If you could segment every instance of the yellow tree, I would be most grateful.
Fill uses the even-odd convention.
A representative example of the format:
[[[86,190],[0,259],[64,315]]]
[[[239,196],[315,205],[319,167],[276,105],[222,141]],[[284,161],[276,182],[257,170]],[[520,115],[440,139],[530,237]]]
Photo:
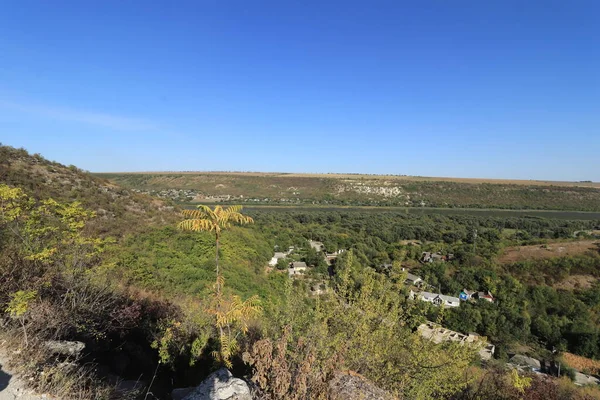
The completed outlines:
[[[241,213],[243,207],[238,205],[231,206],[224,208],[218,205],[213,209],[205,205],[198,205],[196,210],[184,210],[183,215],[187,218],[178,224],[179,228],[183,230],[192,231],[204,231],[213,232],[215,236],[216,246],[216,253],[215,257],[217,278],[216,287],[217,294],[220,293],[221,286],[219,278],[219,243],[222,231],[230,227],[234,224],[246,224],[254,222],[252,218]]]
[[[206,311],[215,317],[215,326],[218,330],[218,336],[220,347],[218,351],[213,352],[213,356],[228,367],[231,367],[230,358],[237,349],[237,330],[244,335],[248,331],[248,320],[261,313],[258,296],[253,296],[243,302],[238,295],[228,299],[222,295],[221,290],[224,284],[224,280],[219,271],[219,244],[222,231],[236,224],[242,225],[252,223],[253,219],[248,216],[241,214],[242,206],[231,206],[224,208],[218,205],[213,209],[205,205],[199,205],[196,210],[184,210],[183,215],[187,218],[178,224],[179,228],[183,230],[196,232],[203,231],[213,232],[215,236],[216,248],[215,258],[217,275],[214,287],[215,293],[211,305]],[[194,347],[201,350],[206,344],[208,338],[203,336],[199,343],[194,343]]]

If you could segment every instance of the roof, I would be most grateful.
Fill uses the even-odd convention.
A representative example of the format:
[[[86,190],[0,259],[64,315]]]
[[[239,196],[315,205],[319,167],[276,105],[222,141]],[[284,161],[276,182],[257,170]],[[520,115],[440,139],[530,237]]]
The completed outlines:
[[[451,296],[444,295],[436,293],[426,292],[420,292],[421,297],[433,298],[438,297],[444,301],[449,302],[459,302],[460,300],[459,298]]]
[[[279,259],[287,257],[287,254],[283,252],[275,252],[274,256],[272,257],[278,259]]]
[[[407,276],[407,280],[414,281],[412,282],[419,280],[423,280],[420,277],[410,273],[408,273]]]
[[[300,262],[296,261],[298,262],[293,262],[291,267],[294,268],[307,268],[307,264],[304,262]]]
[[[443,300],[449,302],[458,302],[461,300],[457,297],[449,296],[440,294],[439,297]]]

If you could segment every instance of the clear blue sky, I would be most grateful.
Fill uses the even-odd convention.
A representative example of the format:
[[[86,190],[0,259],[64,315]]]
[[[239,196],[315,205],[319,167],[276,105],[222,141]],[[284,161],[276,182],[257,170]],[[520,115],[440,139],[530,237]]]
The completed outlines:
[[[389,173],[415,175],[600,181],[600,0],[371,1],[139,1],[4,1],[0,15],[0,142],[38,152],[51,159],[93,171],[210,170]]]

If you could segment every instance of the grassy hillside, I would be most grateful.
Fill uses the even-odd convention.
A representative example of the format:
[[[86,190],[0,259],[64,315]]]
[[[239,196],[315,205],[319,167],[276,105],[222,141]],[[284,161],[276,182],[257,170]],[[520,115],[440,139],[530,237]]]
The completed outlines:
[[[228,202],[258,204],[382,205],[388,206],[524,209],[600,211],[600,185],[595,183],[491,180],[408,177],[403,176],[286,174],[234,173],[98,173],[97,176],[131,189],[184,203],[224,201]]]
[[[210,233],[188,233],[178,231],[175,227],[177,221],[181,218],[176,207],[168,200],[163,200],[127,189],[81,170],[74,166],[66,166],[46,159],[39,155],[30,155],[27,151],[6,146],[0,146],[0,183],[23,189],[32,198],[39,201],[51,198],[62,203],[77,201],[86,209],[95,212],[96,216],[87,225],[88,234],[106,236],[119,239],[118,245],[112,247],[104,258],[116,264],[118,277],[133,285],[163,293],[168,296],[175,294],[197,294],[210,288],[214,279],[214,239]],[[225,234],[222,252],[226,276],[233,291],[245,295],[260,293],[266,297],[268,286],[263,268],[271,255],[271,247],[267,239],[254,230],[233,230]]]
[[[47,160],[38,154],[30,155],[26,150],[0,145],[0,183],[23,189],[27,194],[37,199],[51,198],[60,202],[80,201],[84,208],[94,211],[97,216],[93,225],[94,233],[105,234],[118,237],[156,225],[173,223],[177,219],[177,214],[170,202],[136,193],[118,186],[106,180],[94,176],[73,166],[67,166]]]

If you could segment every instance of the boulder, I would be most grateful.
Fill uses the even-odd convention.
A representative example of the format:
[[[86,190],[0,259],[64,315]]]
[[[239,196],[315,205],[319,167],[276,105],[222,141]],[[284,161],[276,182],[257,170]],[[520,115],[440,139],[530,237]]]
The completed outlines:
[[[329,383],[329,399],[334,400],[393,400],[397,398],[378,387],[373,383],[364,377],[355,373],[350,374],[346,373],[338,372]]]
[[[85,348],[85,344],[83,342],[75,341],[55,341],[52,340],[44,342],[45,347],[55,354],[75,356],[79,355],[84,348]]]
[[[183,400],[252,400],[252,396],[248,384],[241,379],[233,377],[230,371],[224,368],[222,368],[208,376],[203,382],[183,398]]]

